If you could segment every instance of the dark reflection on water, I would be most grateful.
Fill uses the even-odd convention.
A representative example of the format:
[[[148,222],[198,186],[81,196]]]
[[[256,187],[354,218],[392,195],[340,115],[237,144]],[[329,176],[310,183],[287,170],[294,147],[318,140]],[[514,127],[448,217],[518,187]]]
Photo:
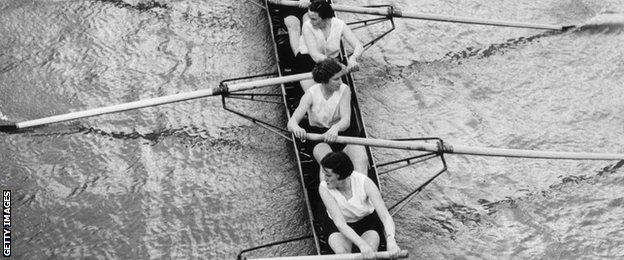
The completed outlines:
[[[125,8],[134,9],[140,11],[146,11],[150,10],[154,8],[161,8],[168,9],[167,5],[156,1],[146,1],[140,2],[133,4],[125,2],[121,0],[98,0],[101,2],[107,3],[111,3],[118,7]]]
[[[19,259],[60,258],[184,258],[231,259],[243,248],[310,234],[291,144],[222,109],[219,99],[207,98],[36,128],[15,133],[0,133],[0,187],[12,189],[14,196],[14,256]],[[579,26],[567,32],[450,24],[396,19],[397,29],[363,55],[361,71],[355,74],[362,111],[371,136],[382,138],[437,136],[452,144],[543,150],[603,152],[623,152],[624,96],[623,7],[620,1],[504,1],[500,3],[477,1],[436,1],[395,1],[403,10]],[[19,121],[215,86],[223,79],[276,71],[264,11],[247,1],[0,1],[0,121]],[[447,156],[449,169],[395,217],[399,242],[414,258],[441,259],[464,257],[469,259],[532,258],[537,259],[624,258],[621,218],[623,205],[622,162],[565,161]],[[432,175],[441,166],[433,161],[381,177],[383,195],[390,206]],[[285,123],[282,106],[233,101],[232,106],[280,125]],[[313,243],[309,240],[255,252],[257,256],[313,254]],[[406,151],[374,149],[377,161],[387,161],[414,155]],[[382,30],[375,27],[357,33],[364,41]],[[379,4],[361,0],[344,4]],[[359,16],[339,14],[351,21]],[[261,91],[276,93],[276,88]]]
[[[497,43],[489,45],[487,48],[480,49],[476,49],[472,47],[469,47],[464,50],[460,52],[455,52],[444,54],[445,58],[452,60],[456,60],[461,61],[459,60],[473,57],[480,58],[486,58],[492,55],[499,53],[504,53],[505,50],[511,48],[516,48],[520,45],[524,44],[528,44],[541,38],[561,34],[566,32],[563,31],[546,31],[546,32],[537,34],[527,37],[520,37],[506,40],[504,43]]]

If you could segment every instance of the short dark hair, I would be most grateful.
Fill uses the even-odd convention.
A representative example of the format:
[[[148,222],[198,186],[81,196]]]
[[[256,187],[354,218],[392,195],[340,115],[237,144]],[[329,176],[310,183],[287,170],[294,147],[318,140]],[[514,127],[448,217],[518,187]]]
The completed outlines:
[[[331,4],[326,1],[322,0],[314,0],[316,1],[311,1],[311,3],[309,6],[309,11],[315,12],[318,13],[318,14],[321,19],[325,19],[335,17],[335,13],[331,5]]]
[[[321,161],[322,167],[330,169],[339,176],[337,179],[342,180],[348,177],[353,173],[354,167],[350,159],[347,154],[342,151],[336,152],[331,152],[324,157]]]
[[[336,59],[332,58],[327,58],[315,64],[315,66],[312,71],[313,80],[318,83],[328,83],[331,78],[342,70],[342,68]]]

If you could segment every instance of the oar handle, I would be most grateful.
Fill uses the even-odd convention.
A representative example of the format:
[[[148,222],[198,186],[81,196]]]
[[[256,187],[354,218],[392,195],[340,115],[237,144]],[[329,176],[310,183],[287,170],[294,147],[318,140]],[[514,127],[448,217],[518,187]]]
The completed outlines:
[[[231,84],[226,85],[227,87],[227,91],[230,92],[242,91],[247,90],[259,88],[267,86],[276,85],[290,82],[294,82],[312,78],[312,72],[307,72],[303,73],[285,76],[273,78],[270,78],[241,83]]]
[[[298,256],[280,257],[258,258],[249,258],[247,259],[262,260],[362,260],[364,259],[361,253],[352,253],[350,254],[321,255]],[[391,259],[390,253],[386,251],[381,252],[375,252],[375,259]],[[401,250],[399,254],[398,258],[408,258],[409,254],[407,250]]]
[[[338,136],[334,143],[351,144],[369,146],[387,148],[401,149],[408,150],[431,151],[437,151],[437,145],[422,142],[406,141],[399,141],[379,139],[369,138],[365,138],[345,136]],[[305,139],[309,140],[320,141],[324,141],[324,136],[320,134],[306,133],[306,137]]]

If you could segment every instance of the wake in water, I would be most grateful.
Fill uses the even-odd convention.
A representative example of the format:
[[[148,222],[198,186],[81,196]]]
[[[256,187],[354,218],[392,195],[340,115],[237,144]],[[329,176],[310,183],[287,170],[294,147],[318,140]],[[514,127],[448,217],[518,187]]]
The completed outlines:
[[[447,232],[454,240],[462,232],[467,232],[470,237],[473,233],[463,230],[462,226],[466,226],[473,230],[481,230],[493,226],[497,229],[509,224],[512,228],[516,225],[523,226],[527,221],[530,225],[534,218],[507,219],[510,214],[517,211],[523,212],[530,209],[528,214],[536,214],[547,205],[551,207],[551,203],[563,202],[567,202],[567,197],[577,189],[601,189],[603,184],[622,179],[616,175],[624,165],[623,160],[605,167],[592,176],[569,176],[561,179],[561,183],[551,185],[548,189],[530,193],[519,198],[508,197],[497,201],[490,201],[486,199],[479,199],[482,209],[455,203],[443,206],[434,207],[436,211],[446,213],[442,216],[433,214],[427,217],[428,225],[437,227]],[[623,199],[612,199],[607,203],[599,204],[602,211],[613,211],[612,207]],[[517,235],[522,239],[531,239],[531,235],[523,235],[520,231]],[[538,226],[531,227],[538,231],[548,227],[545,223],[544,227]],[[590,200],[600,200],[590,195]],[[586,201],[576,202],[585,206]],[[583,219],[588,218],[584,214]],[[585,191],[580,194],[587,194]]]

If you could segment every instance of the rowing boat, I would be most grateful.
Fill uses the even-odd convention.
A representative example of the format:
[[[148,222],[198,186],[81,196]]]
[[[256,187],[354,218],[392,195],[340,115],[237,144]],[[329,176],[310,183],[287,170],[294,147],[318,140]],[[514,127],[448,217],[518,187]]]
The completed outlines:
[[[318,192],[319,180],[319,166],[312,156],[313,146],[304,142],[292,137],[295,155],[299,169],[299,174],[311,226],[315,243],[316,250],[318,254],[334,254],[327,242],[327,238],[323,231],[329,219]],[[283,10],[280,6],[269,4],[267,10],[268,19],[277,62],[279,76],[284,76],[292,73],[294,57],[289,44],[286,28],[283,23],[283,19],[279,12]],[[348,85],[351,91],[351,105],[352,109],[351,122],[351,126],[357,130],[357,137],[366,138],[367,136],[364,122],[361,115],[357,99],[356,88],[351,73],[348,73],[342,78],[344,83]],[[282,85],[282,93],[286,109],[286,113],[289,118],[296,108],[303,93],[303,92],[298,82],[292,82]],[[369,169],[368,176],[375,184],[379,185],[377,169],[369,147],[365,147],[369,160]],[[301,125],[306,129],[307,122],[303,119]],[[345,51],[343,47],[341,56],[345,58]],[[381,249],[385,248],[385,244],[381,244]]]
[[[243,253],[262,248],[313,237],[318,256],[300,256],[281,258],[294,260],[315,259],[362,259],[361,254],[346,254],[331,256],[321,255],[333,253],[328,244],[322,228],[330,221],[318,193],[318,165],[312,157],[312,148],[309,143],[302,142],[291,136],[283,135],[287,130],[228,108],[225,104],[226,97],[236,97],[240,99],[254,100],[256,96],[274,96],[273,94],[241,93],[248,90],[279,85],[282,93],[277,95],[282,99],[288,118],[297,106],[303,93],[297,81],[311,78],[311,72],[292,75],[293,67],[293,59],[279,6],[270,6],[263,0],[272,38],[279,77],[255,79],[259,77],[276,76],[271,74],[265,74],[225,80],[217,87],[203,89],[123,103],[19,122],[0,124],[0,132],[18,133],[18,130],[94,116],[120,112],[201,98],[211,96],[221,96],[224,109],[241,116],[292,141],[299,170],[300,179],[313,235],[266,244],[243,250],[237,257],[241,259]],[[405,206],[420,191],[447,169],[443,154],[452,154],[527,158],[589,160],[624,160],[624,154],[606,153],[590,153],[522,150],[451,145],[438,138],[416,138],[389,140],[367,138],[366,130],[357,101],[356,89],[351,74],[346,74],[342,80],[350,87],[352,95],[352,127],[357,130],[357,137],[338,136],[335,143],[365,145],[370,169],[367,176],[379,187],[378,176],[410,165],[434,158],[440,158],[443,168],[394,205],[389,208],[390,212],[397,205],[395,213]],[[334,9],[349,12],[383,16],[385,17],[354,22],[349,24],[374,24],[388,19],[393,27],[365,45],[369,46],[394,29],[393,17],[397,17],[472,24],[556,30],[565,30],[575,26],[554,26],[447,16],[401,12],[392,6],[353,7],[334,5]],[[385,163],[376,163],[373,159],[370,146],[426,152],[418,155]],[[379,172],[377,167],[384,167],[395,164],[406,164],[389,170]],[[316,134],[306,134],[306,140],[322,140],[323,136]],[[281,5],[294,6],[296,2],[285,0],[277,0]],[[390,257],[388,252],[378,252],[377,259]],[[403,250],[399,257],[407,258],[407,251]],[[386,241],[382,241],[380,250],[384,250]],[[435,144],[421,142],[434,140]],[[265,102],[272,102],[265,100],[255,100]],[[346,53],[342,50],[343,58]]]

